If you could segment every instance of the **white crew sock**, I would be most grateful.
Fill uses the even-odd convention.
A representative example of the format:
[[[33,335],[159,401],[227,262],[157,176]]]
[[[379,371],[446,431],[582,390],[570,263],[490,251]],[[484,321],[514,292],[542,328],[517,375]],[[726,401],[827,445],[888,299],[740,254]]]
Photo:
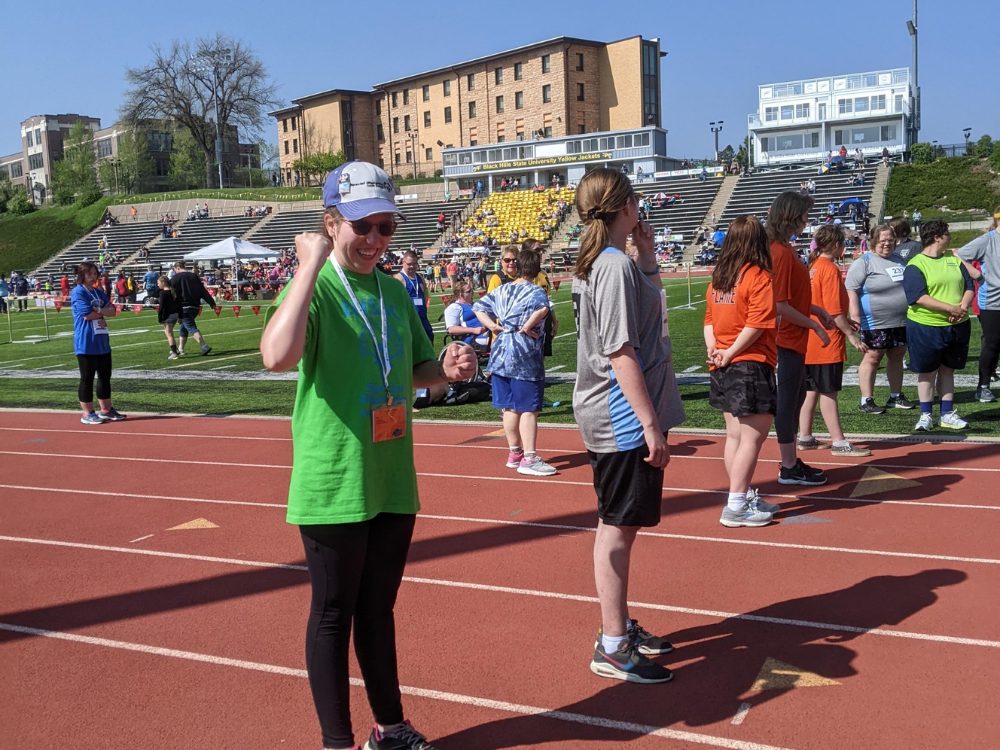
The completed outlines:
[[[603,648],[605,652],[611,654],[616,652],[627,637],[626,635],[616,636],[608,636],[602,634],[601,639]]]
[[[729,509],[736,511],[741,511],[745,509],[747,504],[746,493],[729,493],[727,504]]]

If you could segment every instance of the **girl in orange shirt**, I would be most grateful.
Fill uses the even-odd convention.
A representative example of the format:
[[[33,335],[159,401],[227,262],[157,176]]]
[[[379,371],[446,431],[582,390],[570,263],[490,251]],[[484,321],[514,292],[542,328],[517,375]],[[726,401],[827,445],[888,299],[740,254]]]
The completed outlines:
[[[823,419],[833,440],[832,451],[837,456],[871,456],[870,449],[852,446],[845,438],[841,427],[837,394],[841,390],[847,341],[860,353],[868,351],[857,332],[858,324],[848,318],[849,301],[844,281],[836,261],[842,257],[846,240],[845,233],[840,226],[829,224],[819,228],[814,236],[817,247],[810,260],[810,272],[812,302],[832,315],[835,326],[829,330],[829,344],[824,346],[814,329],[809,331],[806,355],[806,395],[799,414],[798,449],[818,448],[821,444],[811,433],[818,401]]]
[[[730,225],[707,291],[704,335],[711,374],[710,404],[724,413],[727,436],[724,453],[725,467],[730,480],[728,500],[720,519],[721,524],[730,528],[763,526],[770,523],[778,507],[762,500],[750,484],[761,448],[770,428],[776,408],[775,366],[777,362],[776,337],[776,315],[771,274],[771,260],[766,232],[754,216],[740,216]]]

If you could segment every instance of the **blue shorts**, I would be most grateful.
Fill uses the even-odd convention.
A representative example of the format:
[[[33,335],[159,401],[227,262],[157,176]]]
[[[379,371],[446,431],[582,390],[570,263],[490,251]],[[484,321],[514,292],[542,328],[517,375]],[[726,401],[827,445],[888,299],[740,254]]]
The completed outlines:
[[[200,333],[195,319],[201,309],[198,307],[193,307],[183,306],[180,316],[181,323],[180,330],[180,335],[185,337],[191,334]]]
[[[505,409],[520,413],[533,412],[540,412],[543,406],[544,386],[544,381],[535,381],[521,380],[493,374],[491,380],[493,406],[498,409]]]
[[[908,320],[906,328],[910,370],[917,373],[928,373],[935,372],[942,366],[956,370],[964,368],[966,364],[970,342],[971,324],[968,319],[956,325],[942,326],[928,326]]]

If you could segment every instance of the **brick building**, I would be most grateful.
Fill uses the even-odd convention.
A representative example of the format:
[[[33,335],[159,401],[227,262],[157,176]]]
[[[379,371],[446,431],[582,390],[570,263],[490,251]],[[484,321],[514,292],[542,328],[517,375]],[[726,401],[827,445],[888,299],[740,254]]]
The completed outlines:
[[[72,113],[68,114],[46,114],[29,117],[20,123],[21,151],[0,158],[0,181],[9,179],[12,184],[28,191],[33,203],[39,205],[50,195],[52,180],[52,165],[63,158],[64,142],[69,130],[79,121],[95,131],[100,127],[100,119]]]
[[[372,91],[332,90],[294,100],[292,106],[270,113],[276,119],[282,177],[287,185],[295,181],[293,162],[309,153],[344,150],[346,156],[379,163],[391,173],[403,176],[433,175],[442,171],[444,149],[657,126],[662,122],[659,40],[635,36],[609,43],[568,37],[555,38],[373,85]]]

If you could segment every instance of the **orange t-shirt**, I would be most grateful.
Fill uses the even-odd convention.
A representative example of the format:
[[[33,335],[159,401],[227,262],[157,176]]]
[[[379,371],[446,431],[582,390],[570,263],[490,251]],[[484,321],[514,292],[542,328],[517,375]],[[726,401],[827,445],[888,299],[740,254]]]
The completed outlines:
[[[847,315],[849,308],[849,300],[839,267],[829,259],[818,256],[808,271],[811,278],[811,291],[813,303],[824,309],[833,317],[842,314]],[[830,340],[828,347],[823,347],[815,331],[808,331],[808,343],[805,364],[834,364],[846,361],[846,343],[844,335],[838,328],[827,330]]]
[[[718,349],[730,348],[744,327],[763,329],[761,335],[743,351],[733,358],[732,362],[749,361],[766,363],[773,367],[777,365],[776,336],[776,314],[771,275],[759,267],[747,265],[742,269],[734,289],[729,292],[716,292],[710,283],[706,295],[705,325],[712,325]]]
[[[809,317],[812,301],[811,296],[809,272],[793,248],[785,243],[771,242],[770,247],[772,262],[775,303],[786,302],[803,315]],[[803,355],[807,352],[808,329],[782,320],[778,318],[777,346],[795,351]]]

